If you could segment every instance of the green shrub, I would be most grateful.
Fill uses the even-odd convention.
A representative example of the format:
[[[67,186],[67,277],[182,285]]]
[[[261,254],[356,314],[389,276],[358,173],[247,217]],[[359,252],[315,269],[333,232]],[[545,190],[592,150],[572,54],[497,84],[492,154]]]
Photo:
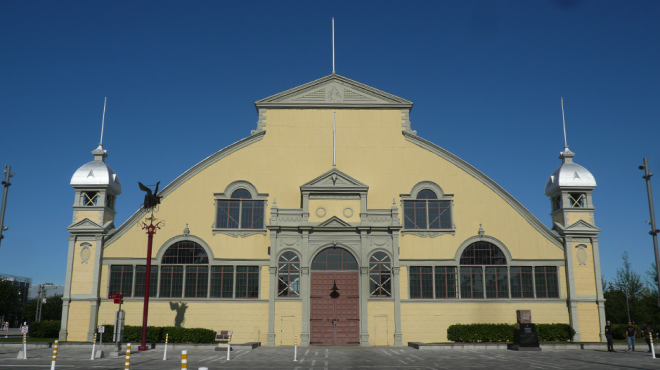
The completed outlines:
[[[612,326],[612,331],[613,339],[627,339],[626,334],[627,324],[615,324],[613,325]],[[637,332],[636,338],[642,338],[642,331],[640,326],[638,325],[633,325]]]
[[[29,329],[28,336],[32,338],[58,338],[61,327],[61,321],[45,321],[43,322],[33,322],[29,324]]]
[[[447,332],[447,336],[448,340],[456,342],[509,342],[513,341],[514,333],[514,324],[455,324],[448,327]],[[568,324],[536,324],[537,334],[540,341],[566,341],[572,338],[575,332]]]
[[[215,343],[216,332],[210,329],[198,328],[161,327],[160,327],[155,327],[147,326],[147,343],[163,343],[167,334],[169,334],[168,343]],[[140,343],[142,336],[142,326],[127,326],[124,327],[124,334],[123,343]],[[114,325],[105,325],[104,341],[111,342],[114,329]]]

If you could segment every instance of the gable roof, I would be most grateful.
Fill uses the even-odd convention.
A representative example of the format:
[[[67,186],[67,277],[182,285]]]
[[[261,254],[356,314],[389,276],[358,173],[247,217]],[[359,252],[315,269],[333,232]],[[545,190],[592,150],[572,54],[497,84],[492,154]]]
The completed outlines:
[[[260,108],[296,108],[300,109],[311,108],[379,108],[412,109],[413,102],[385,92],[334,73],[329,75],[268,97],[254,102],[258,113]]]

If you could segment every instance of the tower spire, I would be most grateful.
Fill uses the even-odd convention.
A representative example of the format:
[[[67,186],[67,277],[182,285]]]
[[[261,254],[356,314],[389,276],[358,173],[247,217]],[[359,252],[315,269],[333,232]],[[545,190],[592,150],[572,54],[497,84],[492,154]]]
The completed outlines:
[[[103,116],[102,121],[102,125],[101,136],[99,146],[91,153],[94,155],[95,161],[104,161],[104,158],[107,157],[107,153],[103,148],[103,146],[102,139],[103,141],[104,123],[105,113],[106,109],[107,97],[105,97],[104,102]]]

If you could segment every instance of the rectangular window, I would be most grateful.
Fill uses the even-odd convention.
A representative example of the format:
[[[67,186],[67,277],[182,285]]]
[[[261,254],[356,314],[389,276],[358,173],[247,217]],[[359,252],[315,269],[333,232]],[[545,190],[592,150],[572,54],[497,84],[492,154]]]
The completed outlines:
[[[486,298],[509,298],[508,288],[508,284],[507,267],[486,267],[485,271],[486,287]]]
[[[218,211],[217,216],[217,228],[239,228],[240,201],[219,200],[217,202],[217,207]]]
[[[536,298],[559,298],[558,283],[557,271],[557,267],[553,266],[541,266],[539,267],[535,267]]]
[[[432,267],[420,266],[412,266],[410,269],[410,298],[416,298],[433,299],[433,272]]]
[[[483,284],[482,267],[468,267],[462,266],[460,270],[461,298],[468,298],[483,299]]]
[[[234,269],[233,266],[211,266],[211,286],[210,297],[215,298],[233,298]]]
[[[258,298],[259,280],[259,266],[236,266],[236,298]]]
[[[110,269],[111,269],[110,279],[109,294],[122,294],[126,297],[132,297],[133,273],[133,265],[112,265]]]
[[[451,214],[450,205],[450,201],[428,201],[428,205],[429,229],[452,229]]]
[[[194,298],[206,298],[208,290],[208,266],[203,266],[187,265],[186,270],[185,297]]]
[[[404,201],[404,227],[407,229],[427,229],[426,206],[426,201]]]
[[[448,298],[457,298],[456,291],[456,267],[437,266],[435,269],[435,298],[441,299]]]
[[[511,298],[534,298],[534,292],[532,272],[532,267],[511,267],[510,270]]]
[[[161,266],[161,270],[160,293],[159,297],[164,298],[182,298],[183,282],[183,266]]]
[[[136,266],[135,276],[135,280],[134,297],[144,297],[145,290],[146,276],[146,268],[145,264],[140,266]],[[158,280],[158,266],[151,265],[151,269],[150,280],[149,297],[157,297]]]

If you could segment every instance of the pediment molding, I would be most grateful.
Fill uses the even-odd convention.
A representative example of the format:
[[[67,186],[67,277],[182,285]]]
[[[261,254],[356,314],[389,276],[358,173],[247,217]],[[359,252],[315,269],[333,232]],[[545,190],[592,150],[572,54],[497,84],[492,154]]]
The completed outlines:
[[[343,190],[341,191],[352,190],[359,192],[365,192],[368,190],[369,186],[365,184],[345,173],[339,170],[335,167],[312,180],[300,186],[302,192],[324,191]]]
[[[94,222],[88,218],[86,218],[73,224],[66,228],[71,233],[82,233],[80,232],[86,233],[93,232],[97,233],[105,231],[107,228],[98,224]],[[108,228],[114,225],[109,221],[106,225]]]
[[[601,230],[595,226],[583,220],[579,220],[574,223],[566,227],[557,222],[554,223],[555,228],[561,235],[576,234],[592,234],[594,235],[600,233]]]
[[[411,109],[414,104],[410,101],[336,74],[332,74],[268,97],[255,102],[256,110],[267,108],[380,108]]]
[[[351,224],[341,219],[336,216],[331,216],[328,220],[324,221],[315,227],[332,227],[334,228],[339,227],[354,227]]]

